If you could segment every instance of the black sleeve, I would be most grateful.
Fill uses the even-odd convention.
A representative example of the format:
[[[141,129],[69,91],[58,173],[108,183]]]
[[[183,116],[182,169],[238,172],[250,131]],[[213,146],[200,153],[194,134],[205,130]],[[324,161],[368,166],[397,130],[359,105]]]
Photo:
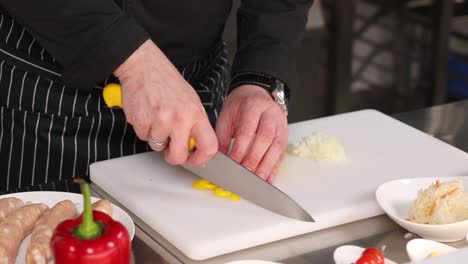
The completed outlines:
[[[63,78],[66,83],[74,88],[89,90],[99,81],[103,80],[106,76],[110,74],[134,52],[149,36],[141,26],[131,17],[127,14],[112,0],[0,0],[0,4],[12,17],[26,28],[37,40],[63,67]]]
[[[243,0],[241,5],[237,13],[237,21],[238,35],[237,52],[234,59],[232,71],[233,77],[236,73],[243,72],[257,72],[272,76],[282,81],[287,85],[289,89],[295,89],[298,85],[298,81],[296,67],[296,52],[301,43],[303,34],[307,20],[308,12],[314,0]]]

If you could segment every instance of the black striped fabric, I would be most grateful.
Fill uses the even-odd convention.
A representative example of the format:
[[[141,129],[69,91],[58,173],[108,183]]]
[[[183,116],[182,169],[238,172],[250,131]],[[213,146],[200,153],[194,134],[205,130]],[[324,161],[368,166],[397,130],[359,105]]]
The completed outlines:
[[[5,14],[0,14],[0,193],[40,190],[78,191],[78,187],[70,182],[74,177],[88,177],[89,163],[149,151],[149,147],[146,142],[138,140],[130,125],[126,123],[123,111],[106,107],[102,98],[102,87],[110,81],[116,82],[115,77],[111,76],[95,87],[90,93],[77,90],[63,84],[60,79],[60,67],[55,61],[25,29]],[[215,123],[228,87],[229,67],[226,46],[222,43],[217,45],[209,55],[188,65],[178,67],[181,73],[198,93],[213,125]],[[129,175],[136,178],[139,175]]]

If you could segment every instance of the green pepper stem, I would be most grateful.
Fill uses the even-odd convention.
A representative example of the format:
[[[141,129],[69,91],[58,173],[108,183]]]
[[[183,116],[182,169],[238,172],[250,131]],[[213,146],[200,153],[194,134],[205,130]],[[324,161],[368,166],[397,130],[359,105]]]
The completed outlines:
[[[82,217],[82,223],[73,231],[74,235],[82,239],[92,239],[97,237],[101,235],[103,229],[101,224],[94,221],[93,216],[93,211],[91,201],[91,193],[90,188],[88,183],[81,179],[77,179],[75,182],[80,184],[80,188],[83,195],[84,207]]]

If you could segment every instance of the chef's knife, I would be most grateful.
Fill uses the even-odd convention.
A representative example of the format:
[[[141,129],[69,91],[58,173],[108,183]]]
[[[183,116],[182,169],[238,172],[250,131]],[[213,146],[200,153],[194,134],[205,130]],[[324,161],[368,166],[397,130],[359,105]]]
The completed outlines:
[[[182,166],[197,175],[204,178],[217,185],[236,194],[245,199],[257,205],[275,213],[291,218],[303,221],[314,222],[314,219],[299,205],[291,198],[283,192],[256,175],[227,156],[218,151],[215,155],[205,166],[201,167],[184,164]]]
[[[263,208],[280,215],[299,220],[309,222],[314,222],[314,220],[305,210],[290,197],[283,192],[256,175],[227,156],[220,152],[217,153],[205,166],[201,167],[184,164],[182,166],[193,173],[212,182],[217,185],[236,194],[245,199]],[[103,91],[103,96],[106,103],[109,107],[121,107],[121,89],[120,85],[114,84],[108,84]],[[191,138],[191,143],[189,148],[193,148],[193,141]]]

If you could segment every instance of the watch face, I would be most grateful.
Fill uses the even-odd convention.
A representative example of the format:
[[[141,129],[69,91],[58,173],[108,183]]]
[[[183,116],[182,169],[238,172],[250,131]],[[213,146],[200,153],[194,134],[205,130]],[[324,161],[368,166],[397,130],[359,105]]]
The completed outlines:
[[[282,83],[280,82],[276,82],[276,88],[273,90],[272,95],[275,100],[280,106],[287,117],[288,114],[285,97],[284,88]]]
[[[272,93],[273,96],[276,101],[280,102],[284,102],[284,92],[280,91],[275,89]]]
[[[281,103],[285,103],[285,97],[283,84],[277,81],[275,87],[275,88],[272,93],[273,97],[278,101]]]

